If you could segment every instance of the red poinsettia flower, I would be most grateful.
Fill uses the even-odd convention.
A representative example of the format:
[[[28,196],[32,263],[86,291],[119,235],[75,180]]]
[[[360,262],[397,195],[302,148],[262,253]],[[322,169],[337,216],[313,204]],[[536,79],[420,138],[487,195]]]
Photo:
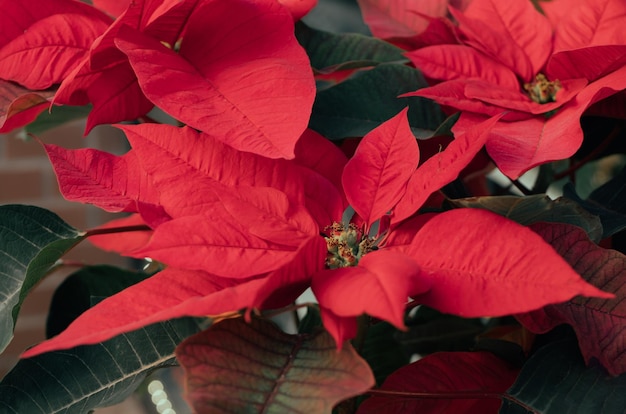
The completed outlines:
[[[461,111],[461,116],[454,128],[454,132],[461,132],[496,114],[505,113],[504,118],[493,128],[487,143],[487,150],[502,171],[511,178],[516,178],[529,169],[541,163],[570,157],[580,147],[583,137],[579,119],[589,106],[626,88],[626,37],[622,28],[626,21],[626,3],[618,0],[553,1],[546,16],[539,12],[533,3],[527,0],[500,2],[493,0],[473,0],[464,12],[450,9],[457,23],[455,36],[461,43],[427,47],[410,52],[408,56],[427,77],[441,82],[432,87],[419,90],[408,95],[432,98],[441,104]],[[563,15],[553,12],[558,8],[564,9],[567,4],[567,14]]]
[[[306,127],[315,92],[314,81],[306,54],[295,40],[291,11],[275,0],[191,0],[179,1],[143,0],[133,2],[92,46],[88,57],[65,79],[55,97],[55,103],[75,105],[94,104],[87,125],[87,132],[96,125],[134,119],[145,114],[155,105],[179,121],[200,130],[210,131],[233,147],[275,158],[279,157],[292,158],[296,139]]]
[[[367,135],[348,163],[337,148],[312,131],[299,139],[295,160],[275,160],[233,150],[207,134],[163,125],[122,126],[134,149],[120,158],[92,150],[67,151],[55,146],[46,146],[65,194],[106,207],[134,205],[153,229],[121,247],[134,256],[148,256],[167,264],[166,270],[105,300],[82,315],[60,335],[28,351],[27,355],[99,341],[150,323],[184,315],[214,315],[246,308],[274,308],[288,304],[311,285],[321,306],[324,323],[339,344],[355,335],[357,316],[366,313],[403,327],[403,314],[408,297],[443,311],[468,316],[510,314],[566,300],[577,294],[611,297],[583,281],[538,235],[524,227],[487,211],[468,209],[411,217],[431,193],[452,180],[482,146],[496,118],[456,138],[447,148],[418,167],[419,150],[404,111]],[[119,235],[104,236],[99,244],[119,249]],[[356,212],[351,220],[343,213],[348,201]],[[148,178],[146,183],[131,169],[137,165]]]

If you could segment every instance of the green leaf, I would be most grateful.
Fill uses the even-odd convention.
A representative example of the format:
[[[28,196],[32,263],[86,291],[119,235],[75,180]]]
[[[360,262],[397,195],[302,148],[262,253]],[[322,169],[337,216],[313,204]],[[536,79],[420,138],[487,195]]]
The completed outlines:
[[[156,324],[119,336],[100,344],[78,347],[70,350],[56,351],[21,360],[0,384],[0,413],[52,414],[83,414],[95,408],[112,405],[122,401],[131,394],[151,371],[157,368],[174,364],[174,349],[185,338],[201,330],[199,319],[185,318]]]
[[[307,53],[311,61],[311,66],[319,72],[328,73],[338,70],[375,66],[380,63],[388,62],[407,63],[408,59],[403,56],[403,50],[382,40],[359,34],[351,33],[336,34],[312,28],[299,21],[296,25],[296,37]]]
[[[17,205],[0,206],[0,276],[2,280],[0,287],[0,351],[4,350],[12,339],[14,326],[22,303],[28,293],[47,273],[59,258],[84,238],[84,234],[73,228],[60,219],[56,214],[38,207]]]
[[[149,277],[146,273],[134,272],[106,265],[86,267],[72,274],[57,288],[52,299],[46,327],[46,334],[48,338],[56,335],[66,328],[73,320],[94,305],[96,299],[105,298],[117,293],[124,289]]]
[[[229,319],[214,325],[210,329],[188,339],[177,349],[177,357],[186,370],[187,399],[198,413],[263,413],[267,414],[292,412],[311,413],[329,413],[334,405],[340,401],[362,393],[374,385],[374,378],[366,362],[346,343],[341,350],[337,350],[333,339],[326,331],[320,331],[311,335],[289,335],[281,331],[271,322],[255,319],[249,324],[240,319]]]
[[[603,239],[611,236],[625,229],[626,229],[626,215],[618,210],[614,210],[610,208],[605,208],[597,202],[592,199],[584,200],[579,197],[576,193],[574,187],[570,182],[563,187],[564,195],[577,203],[586,210],[599,218],[602,224],[603,232],[602,237]],[[621,198],[620,191],[616,191],[614,194],[617,198]]]
[[[348,137],[361,137],[398,113],[409,104],[408,119],[414,134],[419,138],[431,136],[433,131],[443,122],[444,117],[438,105],[432,101],[418,97],[398,98],[399,95],[428,86],[418,70],[399,64],[383,63],[370,70],[359,72],[352,77],[334,86],[318,91],[309,126],[329,139],[340,139]]]
[[[81,106],[67,106],[52,106],[50,111],[45,111],[38,115],[36,119],[25,127],[25,132],[28,134],[39,135],[48,130],[66,123],[77,119],[86,118],[92,108],[91,105]]]
[[[512,387],[506,392],[500,414],[571,414],[575,413],[622,414],[626,405],[626,375],[611,377],[605,370],[598,366],[586,367],[579,352],[575,341],[562,341],[547,345],[541,349],[528,360]]]
[[[599,242],[603,237],[603,231],[602,224],[599,218],[589,213],[575,202],[566,198],[560,198],[555,201],[544,195],[534,195],[525,197],[511,196],[491,196],[451,200],[450,203],[456,207],[483,208],[508,218],[522,225],[528,225],[539,222],[563,223],[574,225],[583,229],[594,242]]]

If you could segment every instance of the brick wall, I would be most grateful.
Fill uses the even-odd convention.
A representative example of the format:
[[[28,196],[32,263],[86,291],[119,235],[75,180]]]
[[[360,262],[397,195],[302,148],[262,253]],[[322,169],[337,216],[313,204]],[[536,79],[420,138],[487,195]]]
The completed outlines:
[[[66,201],[60,194],[54,173],[42,147],[33,139],[26,141],[20,138],[20,133],[0,135],[0,205],[9,204],[23,204],[34,205],[48,209],[54,212],[71,225],[81,230],[89,229],[107,221],[116,216],[93,207]],[[52,293],[56,287],[72,269],[57,272],[44,279],[31,293],[25,302],[18,319],[14,340],[0,357],[0,379],[16,363],[19,355],[26,347],[44,339],[45,320]],[[96,127],[88,137],[83,137],[84,122],[74,122],[49,131],[39,137],[46,143],[54,143],[69,148],[93,147],[119,154],[126,152],[127,144],[123,134],[113,127]],[[107,263],[126,267],[129,261],[116,255],[100,251],[84,241],[67,255],[66,259],[91,264]]]

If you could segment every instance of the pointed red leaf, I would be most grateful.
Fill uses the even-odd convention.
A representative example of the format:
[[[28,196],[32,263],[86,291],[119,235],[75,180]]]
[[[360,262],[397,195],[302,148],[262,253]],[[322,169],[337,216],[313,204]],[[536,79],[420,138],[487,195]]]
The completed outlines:
[[[431,282],[430,278],[421,278],[421,270],[413,260],[402,253],[382,249],[367,254],[360,260],[358,266],[322,271],[314,275],[311,286],[322,309],[342,318],[350,317],[355,318],[363,314],[367,314],[390,322],[400,329],[404,328],[404,311],[408,296],[424,293],[429,289]],[[342,336],[342,331],[334,331],[332,325],[326,327],[339,345],[349,338]],[[323,311],[322,315],[326,323],[327,314]]]
[[[615,299],[608,299],[576,297],[565,303],[550,305],[538,310],[516,316],[528,329],[540,333],[546,332],[563,323],[571,325],[576,332],[580,348],[587,363],[594,357],[613,375],[619,375],[626,372],[626,345],[623,340],[623,333],[626,328],[626,286],[623,282],[623,276],[626,269],[626,256],[616,251],[604,249],[591,242],[584,231],[577,227],[564,224],[538,224],[531,227],[539,234],[560,254],[590,283],[616,295]]]
[[[609,45],[626,44],[626,34],[622,29],[626,23],[626,3],[620,0],[597,0],[579,2],[561,17],[556,29],[554,44],[554,51],[570,50],[595,45]]]
[[[528,82],[537,74],[544,65],[551,52],[552,36],[552,29],[547,19],[537,11],[532,3],[527,1],[517,1],[503,2],[495,0],[473,0],[463,14],[452,9],[452,14],[459,23],[459,27],[464,43],[484,53],[519,75],[522,80]]]
[[[546,70],[547,76],[551,79],[580,78],[585,78],[591,82],[620,68],[626,64],[626,45],[606,45],[602,46],[597,46],[580,48],[575,50],[559,52],[552,55],[548,63]]]
[[[333,143],[311,129],[307,129],[300,138],[296,144],[294,161],[298,164],[311,169],[324,177],[334,184],[339,191],[340,195],[344,195],[343,186],[341,180],[342,172],[348,160],[345,154]]]
[[[444,106],[449,106],[465,113],[469,112],[491,116],[502,114],[504,108],[467,97],[465,93],[466,89],[469,85],[480,87],[485,85],[485,82],[479,79],[469,79],[471,80],[455,79],[457,80],[446,81],[435,85],[431,87],[423,88],[416,91],[400,95],[404,97],[418,96],[431,99]],[[507,111],[506,120],[528,119],[531,115],[514,111]]]
[[[108,28],[108,23],[89,15],[71,14],[57,14],[39,20],[32,25],[22,34],[0,49],[0,69],[3,79],[14,81],[32,90],[42,90],[59,83],[78,65],[87,53],[94,40]]]
[[[350,345],[339,351],[334,349],[331,336],[322,331],[309,335],[290,335],[283,332],[270,321],[253,319],[249,325],[240,319],[229,319],[214,325],[207,330],[185,340],[176,350],[176,356],[186,370],[186,398],[198,413],[256,412],[329,413],[338,402],[364,392],[376,383],[368,365]]]
[[[529,229],[503,217],[485,210],[463,208],[442,213],[431,219],[421,228],[406,251],[434,281],[430,291],[415,297],[417,301],[446,313],[451,313],[466,317],[497,316],[528,311],[550,304],[563,302],[577,295],[607,298],[614,296],[598,289],[583,280],[557,252],[538,235]]]
[[[88,117],[85,133],[87,133],[97,125],[132,120],[144,115],[153,108],[153,104],[144,96],[129,64],[125,61],[109,61],[110,65],[104,69],[92,71],[90,67],[90,59],[86,58],[62,83],[54,98],[54,103],[73,105],[84,105],[88,103],[93,103],[93,108]]]
[[[377,220],[389,212],[403,195],[408,181],[419,163],[419,149],[415,138],[411,131],[407,118],[408,108],[404,110],[366,135],[360,143],[353,157],[349,160],[344,169],[342,178],[343,186],[347,200],[354,209],[365,221],[368,227]]]
[[[515,111],[524,112],[530,114],[547,114],[559,108],[575,98],[579,93],[588,83],[586,79],[566,79],[560,82],[562,87],[556,94],[556,101],[540,104],[533,101],[525,94],[518,90],[506,89],[490,85],[489,83],[478,80],[466,84],[464,92],[467,98],[481,101],[485,103],[500,107],[504,110],[509,109]]]
[[[10,0],[0,0],[0,10],[2,10],[2,26],[0,30],[0,45],[4,45],[8,43],[16,37],[21,35],[34,23],[49,16],[57,14],[76,14],[93,17],[104,22],[110,22],[110,18],[100,11],[89,5],[79,1],[71,0],[48,0],[44,2],[31,1],[29,2],[18,2]]]
[[[323,266],[323,259],[326,249],[323,238],[317,237],[307,242],[297,253],[294,261],[263,278],[247,280],[224,279],[203,271],[188,271],[170,267],[139,283],[130,287],[115,295],[102,301],[81,315],[61,334],[26,351],[23,356],[27,357],[54,350],[71,348],[78,345],[98,343],[122,333],[131,331],[153,323],[184,316],[194,316],[203,317],[241,310],[247,308],[260,307],[265,304],[283,306],[292,301],[303,291],[309,276]]]
[[[269,272],[278,268],[293,259],[297,246],[289,246],[266,241],[249,233],[248,229],[236,221],[217,203],[203,215],[187,216],[173,219],[157,227],[150,242],[142,249],[134,253],[134,257],[149,257],[176,267],[188,269],[209,271],[219,276],[239,279]]]
[[[122,333],[138,329],[149,324],[183,316],[193,316],[204,317],[242,309],[247,307],[257,287],[263,285],[263,280],[252,280],[237,286],[233,280],[219,278],[203,271],[189,271],[173,268],[168,268],[143,281],[132,286],[102,301],[82,314],[60,334],[26,351],[22,357],[28,357],[54,350],[70,348],[79,345],[98,343]]]
[[[407,0],[357,0],[364,20],[374,35],[380,38],[410,37],[419,34],[425,30],[428,25],[428,20],[420,15],[421,14],[433,17],[438,17],[446,15],[449,1],[445,0],[417,1]]]
[[[436,154],[424,162],[412,175],[408,183],[405,194],[393,210],[392,223],[398,223],[412,215],[418,210],[431,194],[454,180],[458,175],[471,161],[485,143],[490,131],[500,118],[500,116],[496,116],[457,136],[442,152]]]
[[[210,196],[192,189],[196,184],[190,177],[201,177],[219,182],[228,186],[245,186],[272,187],[285,193],[293,205],[303,204],[322,228],[340,217],[345,207],[342,195],[336,187],[310,168],[297,165],[293,162],[282,160],[272,160],[250,153],[237,151],[215,139],[212,135],[199,133],[190,128],[178,128],[171,126],[146,124],[134,126],[119,126],[125,131],[134,150],[140,154],[142,164],[162,193],[162,203],[173,216],[178,216],[193,203],[200,202],[202,198]],[[317,145],[324,147],[330,144],[319,135],[306,140],[307,147],[302,147],[302,151],[316,152]],[[318,194],[326,194],[321,199]]]
[[[468,46],[462,45],[437,45],[420,49],[405,54],[425,76],[439,80],[448,80],[477,78],[505,88],[517,90],[521,87],[515,74],[511,69]]]
[[[488,352],[442,352],[429,355],[396,371],[387,378],[379,390],[392,393],[388,395],[375,393],[359,407],[357,414],[400,413],[430,413],[480,414],[497,413],[501,404],[501,400],[492,396],[505,392],[514,382],[519,370],[512,367],[503,360]],[[440,397],[435,399],[425,398],[433,395]],[[458,398],[469,394],[475,397]],[[484,394],[490,394],[491,398],[486,398]],[[450,399],[444,399],[447,394]],[[392,395],[396,391],[399,395]]]
[[[58,179],[61,192],[66,199],[95,205],[107,211],[114,212],[128,211],[137,212],[136,202],[140,200],[145,203],[158,203],[158,195],[152,187],[137,162],[134,152],[130,152],[120,157],[99,150],[89,149],[68,150],[52,144],[44,144],[45,149],[52,164]]]
[[[315,92],[314,83],[307,56],[295,40],[292,19],[288,12],[273,0],[249,2],[239,1],[233,14],[233,0],[222,1],[204,3],[194,11],[189,20],[179,54],[163,46],[158,40],[129,29],[120,31],[116,44],[128,57],[144,92],[152,102],[176,118],[195,128],[214,134],[235,148],[256,153],[273,158],[293,158],[295,143],[306,127]],[[182,105],[178,102],[194,102],[194,105]],[[238,30],[238,26],[246,26],[247,30]]]

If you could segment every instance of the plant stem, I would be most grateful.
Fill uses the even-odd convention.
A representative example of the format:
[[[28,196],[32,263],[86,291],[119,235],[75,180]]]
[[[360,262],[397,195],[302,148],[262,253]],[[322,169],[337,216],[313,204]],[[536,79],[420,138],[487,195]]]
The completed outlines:
[[[111,234],[127,232],[142,231],[148,231],[153,230],[149,226],[145,225],[133,225],[135,226],[130,226],[107,228],[99,228],[86,231],[86,237],[97,235]]]

